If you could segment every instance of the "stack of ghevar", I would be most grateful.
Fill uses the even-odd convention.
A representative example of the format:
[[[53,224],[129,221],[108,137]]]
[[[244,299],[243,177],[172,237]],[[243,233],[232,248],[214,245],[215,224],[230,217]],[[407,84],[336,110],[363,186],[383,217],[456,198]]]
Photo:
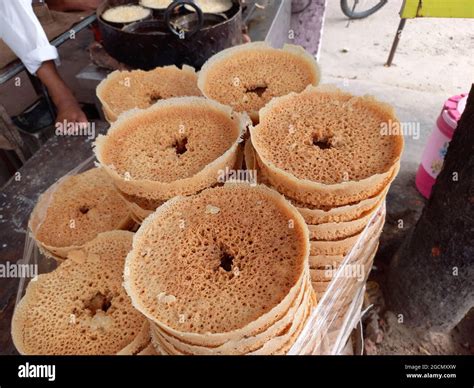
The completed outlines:
[[[126,201],[136,221],[140,222],[164,202],[178,195],[193,195],[205,189],[225,182],[225,172],[232,169],[239,163],[241,152],[240,142],[250,121],[247,115],[233,112],[231,108],[201,97],[178,97],[160,101],[145,110],[132,110],[125,113],[111,126],[106,136],[99,136],[95,144],[95,154],[100,164],[113,180],[116,187]]]
[[[224,50],[213,56],[203,65],[198,78],[198,87],[206,97],[230,106],[238,112],[247,112],[254,123],[258,122],[258,113],[272,98],[286,95],[291,92],[301,92],[309,85],[317,85],[320,80],[320,73],[319,68],[314,58],[300,46],[286,45],[281,49],[276,49],[263,42],[255,42],[237,46]]]
[[[112,231],[99,234],[95,239],[87,243],[81,249],[68,252],[68,259],[52,272],[40,275],[29,283],[24,296],[16,307],[12,321],[12,338],[17,349],[21,354],[30,355],[36,354],[45,355],[72,355],[139,354],[150,345],[149,325],[145,317],[133,308],[130,299],[123,288],[123,271],[125,258],[132,246],[133,233],[126,231]]]
[[[29,220],[29,229],[39,248],[47,256],[62,259],[66,258],[69,252],[79,248],[89,241],[95,238],[99,233],[115,230],[127,230],[135,226],[131,213],[107,174],[101,168],[94,168],[76,175],[65,176],[43,193],[39,198]]]
[[[197,86],[197,75],[193,67],[185,65],[180,69],[174,66],[158,67],[149,71],[138,70],[128,71],[115,71],[111,73],[97,86],[96,93],[98,98],[101,103],[105,118],[110,122],[116,121],[119,115],[122,113],[135,108],[143,109],[148,107],[160,100],[174,97],[189,96],[200,96],[201,94]]]
[[[344,272],[332,280],[327,290],[318,298],[318,305],[307,330],[300,337],[294,347],[299,355],[322,355],[341,354],[342,349],[350,342],[351,331],[361,319],[361,311],[365,297],[365,285],[378,245],[379,236],[382,230],[385,219],[385,205],[382,205],[368,224],[360,239],[351,250],[338,270]],[[333,270],[333,263],[329,261],[328,266],[329,270]],[[360,269],[356,272],[354,270],[354,265]]]
[[[240,183],[228,183],[221,187],[211,188],[193,196],[175,198],[167,202],[145,220],[133,239],[133,248],[125,260],[124,285],[135,307],[150,320],[152,342],[159,354],[199,354],[203,355],[232,354],[286,354],[301,332],[316,302],[315,294],[311,286],[308,263],[309,247],[308,231],[303,218],[280,194],[263,185],[254,187]]]
[[[247,145],[248,167],[258,169],[259,179],[283,194],[296,206],[308,225],[310,236],[310,264],[313,286],[319,297],[323,295],[336,270],[353,247],[375,212],[383,202],[390,185],[398,172],[400,156],[403,148],[403,138],[399,131],[387,132],[387,127],[395,127],[399,124],[391,107],[370,97],[357,97],[329,86],[315,88],[310,86],[300,94],[293,93],[273,100],[261,110],[259,124],[251,129],[251,145]],[[366,278],[376,248],[356,257],[351,264],[363,266]],[[381,227],[374,231],[377,242]]]

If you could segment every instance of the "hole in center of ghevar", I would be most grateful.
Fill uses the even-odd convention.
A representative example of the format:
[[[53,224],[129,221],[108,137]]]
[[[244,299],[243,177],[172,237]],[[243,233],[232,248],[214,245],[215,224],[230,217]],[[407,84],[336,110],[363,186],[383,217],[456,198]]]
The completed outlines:
[[[232,270],[233,260],[234,260],[234,256],[225,251],[222,251],[220,261],[221,261],[220,266],[222,268],[226,271],[229,272]]]
[[[255,85],[246,89],[246,93],[253,93],[257,95],[258,97],[262,97],[266,90],[267,90],[268,86],[264,84],[257,84],[259,85]]]
[[[181,155],[185,153],[187,150],[187,144],[188,140],[185,136],[184,138],[176,140],[173,144],[173,146],[177,155]]]
[[[85,206],[81,206],[79,209],[79,211],[83,214],[87,214],[90,209],[88,208],[90,207]]]
[[[332,139],[329,137],[319,136],[315,134],[313,134],[312,139],[312,143],[314,146],[324,150],[332,148]]]
[[[85,308],[89,309],[94,315],[97,311],[99,311],[107,312],[111,305],[111,299],[99,292],[97,294],[88,301],[86,302],[85,307]]]

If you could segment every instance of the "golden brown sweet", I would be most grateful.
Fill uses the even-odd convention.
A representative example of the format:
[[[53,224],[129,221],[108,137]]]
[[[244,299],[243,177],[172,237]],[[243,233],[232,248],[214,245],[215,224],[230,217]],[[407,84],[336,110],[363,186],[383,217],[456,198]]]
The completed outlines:
[[[192,195],[219,182],[221,171],[234,168],[238,157],[239,144],[249,122],[247,115],[233,112],[230,108],[202,97],[180,97],[160,101],[148,109],[128,112],[112,125],[106,136],[98,136],[95,145],[95,152],[98,160],[113,180],[118,189],[125,194],[156,201],[165,201],[177,195]]]
[[[129,211],[125,205],[124,201],[118,193],[107,174],[101,168],[94,168],[80,174],[64,177],[41,195],[30,217],[29,226],[33,237],[41,249],[48,255],[60,258],[65,258],[69,251],[80,247],[84,244],[93,239],[100,233],[113,230],[128,229],[134,225]]]
[[[180,69],[175,66],[156,67],[158,68],[148,71],[139,70],[125,71],[115,71],[111,73],[97,86],[96,93],[98,98],[102,105],[105,117],[109,122],[113,122],[117,120],[118,116],[122,113],[135,108],[144,109],[163,99],[184,96],[200,96],[201,94],[197,86],[197,75],[192,67],[185,65]]]
[[[309,284],[308,261],[309,247],[308,232],[301,216],[280,195],[264,186],[252,187],[246,184],[227,184],[222,187],[209,189],[190,197],[178,197],[166,203],[144,221],[134,241],[133,249],[127,258],[125,274],[125,286],[136,308],[150,319],[156,343],[170,352],[232,353],[241,354],[263,348],[265,343],[277,338],[288,325],[286,318],[292,305],[300,306],[297,311],[307,311],[309,303],[314,304],[310,296],[303,297],[305,293],[313,294]],[[272,341],[275,352],[289,339],[285,337],[285,341]],[[254,337],[254,342],[244,339]],[[298,302],[302,297],[306,302]]]
[[[124,261],[127,254],[131,248],[133,233],[125,231],[104,232],[80,249],[69,253],[68,259],[52,272],[38,276],[36,280],[30,281],[25,294],[15,310],[12,322],[12,337],[17,350],[22,354],[62,355],[69,354],[87,354],[91,355],[110,354],[134,354],[143,349],[150,340],[148,322],[139,312],[134,309],[128,296],[122,286]]]
[[[198,83],[199,88],[205,96],[230,106],[237,111],[248,113],[254,122],[258,122],[258,111],[274,97],[283,96],[291,92],[301,92],[309,85],[318,85],[320,78],[320,72],[315,59],[300,46],[286,45],[281,49],[275,49],[264,42],[254,42],[233,47],[222,51],[210,58],[203,66],[199,74]]]
[[[295,93],[272,100],[260,113],[260,123],[251,130],[252,144],[255,150],[256,163],[269,183],[279,191],[289,197],[309,205],[334,207],[355,203],[374,196],[381,192],[389,183],[398,164],[403,147],[403,135],[385,135],[382,130],[382,125],[390,123],[398,123],[392,108],[369,97],[356,97],[336,89],[327,87],[321,88],[308,87],[303,93]]]

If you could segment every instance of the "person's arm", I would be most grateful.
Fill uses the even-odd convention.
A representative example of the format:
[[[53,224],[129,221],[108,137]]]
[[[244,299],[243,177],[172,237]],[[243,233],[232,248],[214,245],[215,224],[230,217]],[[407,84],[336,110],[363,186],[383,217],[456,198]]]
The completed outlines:
[[[58,74],[53,61],[58,59],[57,49],[49,43],[45,33],[32,8],[31,0],[0,0],[0,36],[23,63],[29,72],[37,75],[46,86],[58,110],[58,116],[57,121],[86,121],[85,117],[71,92]]]
[[[56,67],[53,61],[47,61],[42,63],[36,74],[38,77],[46,87],[54,104],[57,109],[57,116],[56,121],[61,123],[65,120],[69,122],[87,122],[87,118],[81,109],[73,94],[61,78],[57,71]]]

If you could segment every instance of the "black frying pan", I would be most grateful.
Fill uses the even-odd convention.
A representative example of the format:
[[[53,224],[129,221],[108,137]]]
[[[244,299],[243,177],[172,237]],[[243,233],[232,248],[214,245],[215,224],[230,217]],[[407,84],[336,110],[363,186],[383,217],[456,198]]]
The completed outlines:
[[[199,69],[207,59],[216,53],[224,49],[242,43],[242,7],[239,0],[233,0],[233,8],[221,15],[203,14],[197,5],[191,0],[176,0],[168,7],[163,16],[127,25],[121,28],[106,22],[100,17],[106,9],[120,5],[137,4],[139,0],[107,0],[97,10],[97,17],[103,45],[107,52],[116,59],[132,67],[147,70],[160,66],[176,64],[178,67],[187,64]],[[185,4],[194,8],[195,13],[185,9]]]

